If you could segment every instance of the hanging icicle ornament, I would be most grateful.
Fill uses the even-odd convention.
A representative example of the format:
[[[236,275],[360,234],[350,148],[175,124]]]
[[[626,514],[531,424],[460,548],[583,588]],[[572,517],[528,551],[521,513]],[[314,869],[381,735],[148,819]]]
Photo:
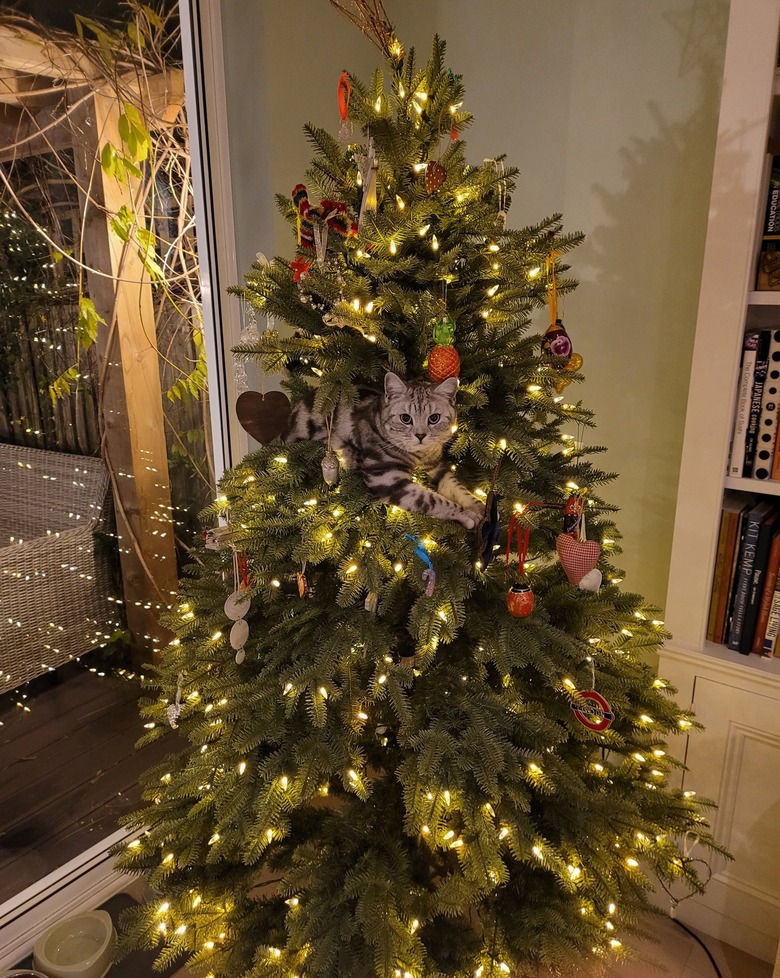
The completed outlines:
[[[508,216],[509,199],[507,191],[507,186],[505,176],[505,166],[502,160],[495,160],[494,164],[496,172],[499,178],[497,185],[498,215],[502,230],[505,229]]]
[[[576,536],[563,532],[557,536],[556,547],[561,563],[567,578],[571,584],[583,590],[597,592],[601,586],[602,574],[596,567],[601,553],[600,544],[594,540],[587,540],[584,511],[578,520]]]
[[[377,209],[377,180],[378,168],[373,137],[369,136],[367,148],[365,154],[356,154],[356,158],[359,168],[359,175],[362,187],[362,198],[357,227],[360,232],[363,228],[366,213],[375,213]]]
[[[341,122],[338,137],[340,141],[347,144],[351,141],[352,133],[352,125],[348,118],[350,100],[352,88],[349,81],[348,72],[345,70],[340,77],[338,82],[337,91],[338,105]]]
[[[415,544],[414,554],[427,566],[422,575],[422,580],[426,582],[426,588],[425,593],[428,598],[433,595],[436,583],[436,573],[430,556],[422,540],[417,536],[410,534],[405,534],[405,538]]]
[[[332,433],[333,413],[326,419],[327,437],[327,442],[326,451],[321,464],[321,468],[323,479],[327,485],[333,486],[338,482],[340,473],[340,465],[338,456],[332,447],[331,438]]]
[[[242,301],[240,308],[242,324],[238,345],[244,347],[255,346],[259,343],[261,336],[257,324],[257,317],[255,308],[249,303]],[[248,389],[247,376],[244,362],[234,355],[234,378],[237,392],[241,394]],[[258,252],[256,256],[256,262],[263,270],[271,265],[264,253]],[[273,320],[269,315],[266,322],[267,329],[271,328]]]
[[[178,727],[178,721],[183,710],[182,699],[182,689],[184,674],[180,672],[178,675],[176,692],[174,703],[168,705],[166,713],[169,724],[173,730]]]
[[[451,377],[459,377],[461,366],[459,355],[453,344],[455,332],[455,326],[449,315],[445,314],[435,322],[433,330],[433,338],[436,344],[429,353],[427,365],[427,374],[432,381],[439,383]]]
[[[550,314],[550,325],[543,336],[541,346],[542,352],[550,358],[551,366],[561,374],[555,385],[559,394],[572,381],[563,374],[577,372],[582,366],[584,361],[580,354],[574,353],[571,341],[558,313],[558,300],[556,270],[556,259],[560,255],[555,249],[551,249],[546,259],[546,270],[548,303]]]
[[[506,554],[506,573],[508,577],[513,535],[516,536],[518,559],[518,579],[508,590],[506,600],[508,612],[514,617],[527,617],[534,610],[535,596],[529,584],[523,580],[525,576],[525,567],[530,539],[530,526],[522,520],[521,512],[513,512],[510,521],[508,530]]]

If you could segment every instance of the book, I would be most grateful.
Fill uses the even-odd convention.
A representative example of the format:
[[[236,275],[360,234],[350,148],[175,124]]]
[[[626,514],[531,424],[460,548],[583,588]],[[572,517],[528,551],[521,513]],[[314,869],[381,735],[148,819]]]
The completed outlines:
[[[749,407],[752,390],[752,382],[758,344],[758,332],[746,333],[744,338],[737,394],[737,400],[728,472],[728,476],[741,477],[743,469],[747,425],[749,420]]]
[[[736,582],[744,537],[747,516],[751,509],[756,505],[758,500],[753,495],[744,500],[742,508],[736,513],[735,521],[734,538],[729,542],[731,556],[728,579],[724,576],[724,580],[722,586],[725,590],[723,611],[722,618],[719,619],[721,628],[720,643],[726,645],[731,627],[735,602]],[[727,558],[730,553],[727,548]]]
[[[763,237],[758,260],[756,280],[756,291],[775,291],[780,290],[780,242],[777,238]]]
[[[758,479],[771,479],[778,426],[778,400],[780,396],[780,329],[771,331],[766,378],[764,383],[755,456],[753,464],[752,477]]]
[[[752,647],[752,653],[764,655],[764,645],[772,602],[777,583],[780,566],[780,529],[775,527],[772,538],[757,619]]]
[[[751,478],[758,441],[758,435],[763,397],[763,392],[768,371],[769,351],[772,334],[770,330],[763,330],[758,335],[758,341],[748,411],[742,474],[743,478]]]
[[[744,520],[745,528],[732,590],[733,596],[733,606],[727,644],[728,648],[734,651],[740,651],[751,583],[756,554],[756,547],[762,522],[772,506],[772,501],[761,501],[748,512]]]
[[[780,156],[774,155],[772,160],[767,197],[767,203],[762,232],[762,236],[780,236]]]
[[[780,577],[779,575],[772,598],[768,620],[762,646],[762,654],[765,656],[780,655],[780,646],[777,641],[780,630]]]
[[[731,578],[738,517],[740,511],[745,505],[745,498],[743,494],[728,489],[724,496],[721,513],[715,559],[706,637],[708,641],[721,642],[728,582]]]
[[[770,509],[762,520],[759,529],[753,566],[749,586],[741,639],[738,650],[741,654],[751,654],[763,590],[763,584],[766,576],[772,540],[780,515],[776,501],[772,501]]]

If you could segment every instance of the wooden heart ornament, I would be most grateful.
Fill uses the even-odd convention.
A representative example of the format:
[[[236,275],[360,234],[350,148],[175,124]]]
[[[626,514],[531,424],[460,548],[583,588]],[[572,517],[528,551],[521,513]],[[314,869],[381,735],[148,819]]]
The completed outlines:
[[[259,443],[266,445],[284,432],[290,415],[291,407],[288,397],[281,391],[270,391],[265,394],[255,391],[244,391],[236,400],[236,413],[241,426]]]
[[[565,533],[560,533],[556,541],[556,548],[563,568],[570,583],[576,586],[596,567],[601,551],[600,544],[593,540],[577,540]]]

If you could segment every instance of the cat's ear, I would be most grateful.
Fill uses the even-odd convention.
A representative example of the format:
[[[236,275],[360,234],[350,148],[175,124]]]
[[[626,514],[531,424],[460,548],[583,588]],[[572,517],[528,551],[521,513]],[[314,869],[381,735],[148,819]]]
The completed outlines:
[[[399,377],[393,373],[388,373],[385,375],[384,386],[385,395],[388,396],[403,394],[407,391],[407,384]]]
[[[458,388],[458,381],[457,377],[449,377],[435,387],[435,393],[442,395],[454,401]]]

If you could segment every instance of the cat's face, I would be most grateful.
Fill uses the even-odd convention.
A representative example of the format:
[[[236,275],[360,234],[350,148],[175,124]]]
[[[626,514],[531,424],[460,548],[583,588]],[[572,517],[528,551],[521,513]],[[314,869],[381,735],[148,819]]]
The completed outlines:
[[[381,417],[384,430],[388,440],[413,455],[424,455],[433,448],[442,446],[451,435],[456,416],[455,399],[458,385],[457,378],[449,378],[441,383],[414,382],[408,383],[391,372],[385,376],[385,392],[381,404]]]

